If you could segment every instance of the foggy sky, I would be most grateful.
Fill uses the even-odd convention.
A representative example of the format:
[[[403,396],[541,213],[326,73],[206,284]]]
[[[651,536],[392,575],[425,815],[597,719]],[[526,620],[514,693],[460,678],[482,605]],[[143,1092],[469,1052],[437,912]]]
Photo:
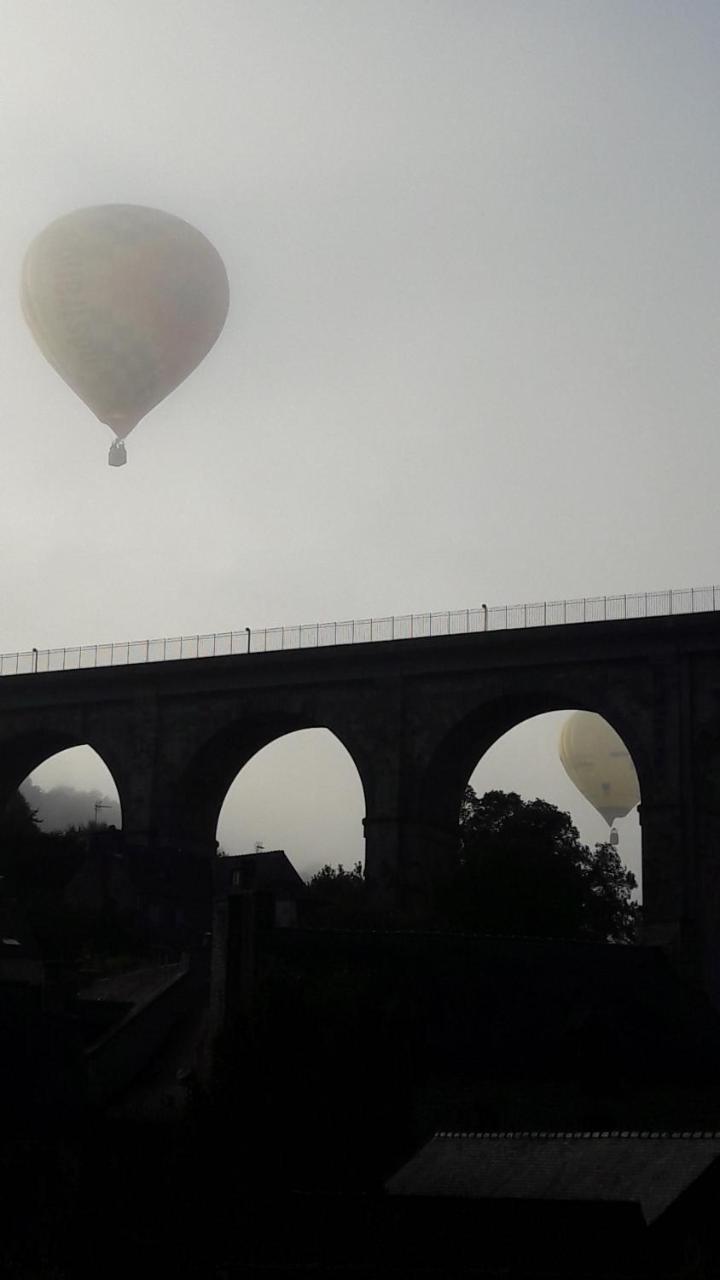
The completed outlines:
[[[42,0],[5,0],[0,64],[3,207],[0,223],[0,332],[4,355],[3,464],[0,470],[1,650],[629,591],[712,582],[717,577],[718,363],[720,8],[709,0],[423,0],[214,0],[79,0],[55,7]],[[132,433],[127,468],[115,472],[105,462],[110,436],[37,353],[21,318],[16,285],[26,243],[53,218],[77,206],[116,201],[153,205],[184,217],[211,238],[227,264],[232,306],[225,332],[201,368]],[[504,764],[504,785],[534,796],[532,747]],[[354,794],[341,765],[324,786],[330,808],[324,831],[332,844],[338,793]],[[276,843],[261,818],[235,811],[237,838]],[[255,782],[283,819],[291,811],[286,779]],[[310,751],[292,766],[279,743],[281,773],[311,775]],[[101,785],[88,765],[69,785]]]

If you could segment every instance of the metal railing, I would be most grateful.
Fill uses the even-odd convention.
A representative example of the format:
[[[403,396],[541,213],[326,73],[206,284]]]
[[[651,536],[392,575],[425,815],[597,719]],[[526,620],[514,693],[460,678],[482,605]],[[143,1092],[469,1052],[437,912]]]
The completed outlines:
[[[378,642],[571,624],[622,620],[716,611],[720,606],[720,586],[703,587],[494,607],[481,606],[470,609],[260,629],[247,628],[212,634],[25,651],[0,655],[0,676],[104,667],[174,660],[273,652],[372,642]]]

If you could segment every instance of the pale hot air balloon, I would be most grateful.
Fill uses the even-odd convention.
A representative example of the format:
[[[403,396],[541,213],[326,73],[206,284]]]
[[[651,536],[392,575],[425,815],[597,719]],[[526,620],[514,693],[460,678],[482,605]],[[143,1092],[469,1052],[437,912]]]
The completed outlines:
[[[112,466],[126,462],[124,440],[143,417],[181,383],[204,358],[221,333],[230,303],[226,269],[217,251],[200,232],[180,218],[155,209],[131,205],[107,205],[77,210],[54,221],[32,242],[24,261],[21,292],[23,311],[38,346],[53,367],[99,419],[117,435],[108,455]]]
[[[612,828],[616,819],[626,816],[640,801],[639,783],[633,762],[622,740],[611,726],[597,713],[578,711],[571,715],[562,727],[559,744],[559,755],[566,772],[577,788]],[[617,843],[617,832],[611,831],[611,843]]]

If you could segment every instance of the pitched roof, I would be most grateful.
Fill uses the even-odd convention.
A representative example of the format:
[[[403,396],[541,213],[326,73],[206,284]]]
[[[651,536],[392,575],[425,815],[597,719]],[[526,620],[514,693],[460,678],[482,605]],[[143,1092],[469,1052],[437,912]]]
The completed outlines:
[[[216,860],[216,886],[223,891],[229,890],[233,886],[240,889],[272,892],[287,891],[294,897],[304,892],[306,887],[304,882],[283,850],[264,850],[249,854],[237,855],[226,855]]]
[[[648,1225],[654,1221],[720,1158],[720,1133],[637,1133],[612,1131],[603,1133],[489,1133],[473,1134],[439,1133],[385,1184],[390,1195],[483,1200],[602,1202],[638,1204]]]

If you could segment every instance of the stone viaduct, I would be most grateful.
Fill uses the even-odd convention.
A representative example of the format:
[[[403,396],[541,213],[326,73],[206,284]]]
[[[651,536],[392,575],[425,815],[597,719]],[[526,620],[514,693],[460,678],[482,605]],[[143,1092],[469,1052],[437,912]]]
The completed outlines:
[[[641,785],[645,930],[648,939],[670,947],[716,997],[720,999],[720,612],[472,634],[13,676],[0,679],[0,804],[48,755],[84,743],[94,748],[112,772],[120,795],[126,844],[134,848],[163,845],[208,854],[215,849],[216,824],[227,789],[243,765],[262,747],[290,731],[321,726],[333,732],[354,759],[365,794],[366,876],[378,895],[387,902],[409,903],[428,883],[434,866],[455,840],[461,793],[476,763],[499,736],[531,715],[565,708],[597,711],[615,727],[633,756]]]

